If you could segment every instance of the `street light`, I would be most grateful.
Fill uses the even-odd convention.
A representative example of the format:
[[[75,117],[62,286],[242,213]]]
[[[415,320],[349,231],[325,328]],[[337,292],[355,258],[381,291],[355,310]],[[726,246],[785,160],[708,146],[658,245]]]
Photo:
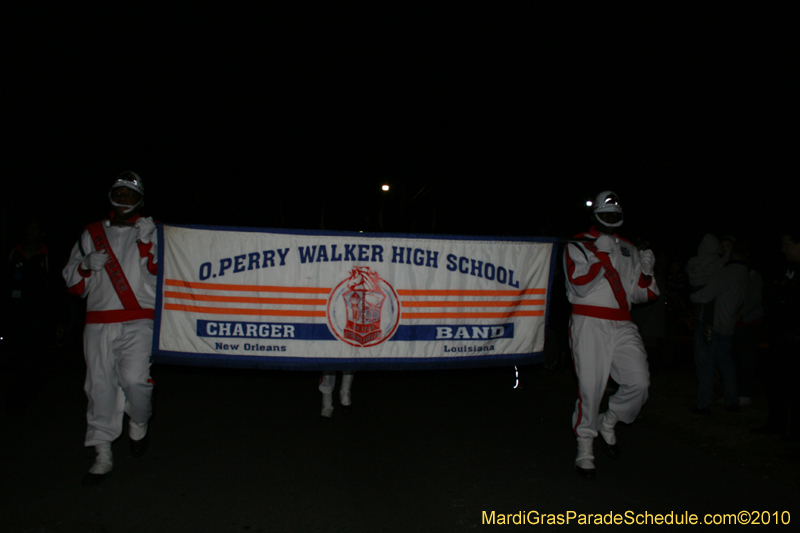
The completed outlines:
[[[383,185],[382,185],[381,189],[385,192],[389,190],[389,185],[385,184]]]

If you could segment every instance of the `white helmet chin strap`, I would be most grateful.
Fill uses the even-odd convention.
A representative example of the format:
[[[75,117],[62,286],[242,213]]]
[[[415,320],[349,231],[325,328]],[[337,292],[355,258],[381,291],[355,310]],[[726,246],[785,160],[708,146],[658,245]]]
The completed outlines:
[[[610,227],[615,227],[613,228],[620,227],[623,223],[623,219],[621,218],[618,222],[612,223],[608,223],[602,220],[598,215],[598,213],[594,214],[595,219],[605,226]]]

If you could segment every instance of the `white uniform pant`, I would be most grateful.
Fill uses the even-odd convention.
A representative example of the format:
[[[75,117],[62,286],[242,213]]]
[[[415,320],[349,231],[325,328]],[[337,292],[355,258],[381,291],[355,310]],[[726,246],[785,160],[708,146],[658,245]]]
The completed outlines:
[[[320,381],[319,387],[319,391],[325,394],[332,394],[335,387],[336,381],[336,372],[325,371]],[[353,375],[353,372],[343,372],[343,375]]]
[[[152,412],[151,398],[153,386],[149,373],[153,331],[153,320],[141,319],[121,323],[99,324],[86,324],[84,332],[84,352],[87,368],[85,391],[88,398],[86,446],[92,446],[106,442],[112,442],[122,434],[124,413],[128,414],[133,421],[140,424],[148,422]]]
[[[606,388],[609,375],[619,384],[619,389],[609,400],[609,408],[622,422],[629,423],[634,421],[648,396],[649,374],[646,351],[637,327],[631,321],[617,321],[572,314],[570,336],[574,364],[579,383],[579,396],[573,416],[573,428],[577,437],[597,437],[598,411]]]

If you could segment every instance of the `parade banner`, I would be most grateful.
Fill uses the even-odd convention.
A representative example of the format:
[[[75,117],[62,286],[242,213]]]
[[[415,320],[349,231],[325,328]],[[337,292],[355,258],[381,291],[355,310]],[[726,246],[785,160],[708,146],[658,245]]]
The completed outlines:
[[[424,369],[527,364],[542,360],[557,239],[375,234],[158,224],[159,267],[153,351],[157,362],[212,366],[320,370],[367,370]]]

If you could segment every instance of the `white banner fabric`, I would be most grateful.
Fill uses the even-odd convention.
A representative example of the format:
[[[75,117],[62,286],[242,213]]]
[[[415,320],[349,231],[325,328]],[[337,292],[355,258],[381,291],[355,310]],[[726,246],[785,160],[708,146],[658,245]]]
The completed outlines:
[[[217,366],[332,370],[399,369],[490,366],[535,362],[541,359],[557,239],[539,238],[513,239],[261,229],[159,224],[159,268],[154,352],[160,362]]]

